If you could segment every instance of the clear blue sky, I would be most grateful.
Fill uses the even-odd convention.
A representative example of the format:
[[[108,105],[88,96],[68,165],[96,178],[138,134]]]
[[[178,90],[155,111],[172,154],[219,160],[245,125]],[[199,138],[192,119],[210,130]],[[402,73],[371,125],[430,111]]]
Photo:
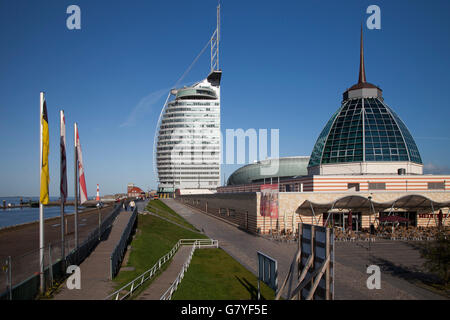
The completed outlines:
[[[125,192],[127,182],[133,182],[143,188],[157,187],[152,165],[153,139],[159,114],[167,93],[208,41],[215,27],[216,0],[150,1],[126,1],[0,0],[0,106],[1,114],[0,137],[0,196],[38,195],[39,186],[39,92],[45,90],[49,115],[50,143],[51,196],[59,195],[59,109],[65,109],[67,122],[69,193],[73,195],[73,123],[78,121],[89,195],[94,195],[96,184],[100,184],[102,193]],[[343,91],[357,81],[360,24],[370,16],[365,11],[370,4],[377,4],[381,9],[381,30],[365,30],[365,52],[367,80],[381,87],[386,101],[402,118],[415,138],[428,172],[450,172],[450,134],[448,129],[450,116],[448,93],[450,86],[450,2],[417,0],[375,1],[354,0],[342,1],[241,1],[223,0],[222,5],[222,21],[220,65],[223,71],[222,92],[222,129],[280,128],[280,156],[309,155],[318,135],[331,115],[340,105]],[[209,72],[209,53],[208,49],[182,83],[189,83],[203,79]],[[70,31],[66,27],[66,7],[75,3],[81,7],[81,30]],[[223,172],[227,178],[237,166],[223,165]]]

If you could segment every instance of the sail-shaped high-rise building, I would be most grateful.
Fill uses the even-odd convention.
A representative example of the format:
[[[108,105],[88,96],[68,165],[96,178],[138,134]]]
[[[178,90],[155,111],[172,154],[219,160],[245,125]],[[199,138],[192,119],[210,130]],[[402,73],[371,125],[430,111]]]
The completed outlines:
[[[168,100],[161,114],[156,149],[156,164],[159,182],[158,187],[158,194],[170,194],[179,189],[206,189],[215,190],[220,184],[220,162],[221,158],[220,129],[220,85],[222,72],[219,68],[220,5],[217,9],[217,27],[211,39],[211,70],[207,78],[190,86],[172,89]]]

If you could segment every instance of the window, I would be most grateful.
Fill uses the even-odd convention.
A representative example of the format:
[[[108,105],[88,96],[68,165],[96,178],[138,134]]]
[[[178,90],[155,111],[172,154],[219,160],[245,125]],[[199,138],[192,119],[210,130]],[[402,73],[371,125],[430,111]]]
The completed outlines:
[[[428,189],[431,190],[444,190],[445,188],[445,183],[443,182],[428,182]]]
[[[355,191],[360,191],[360,184],[358,183],[348,183],[348,189],[355,189]]]
[[[371,190],[386,190],[386,184],[384,183],[369,183],[368,185],[368,189]]]

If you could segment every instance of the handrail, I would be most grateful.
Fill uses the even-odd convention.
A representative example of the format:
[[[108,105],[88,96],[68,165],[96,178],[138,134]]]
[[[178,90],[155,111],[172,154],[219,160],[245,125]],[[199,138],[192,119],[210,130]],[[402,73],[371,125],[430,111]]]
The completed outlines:
[[[213,246],[218,247],[218,241],[210,239],[180,239],[168,253],[162,257],[149,269],[116,291],[106,297],[104,300],[108,300],[114,297],[114,300],[123,300],[132,295],[132,293],[146,281],[153,277],[161,268],[177,251],[180,245],[194,245],[198,240],[198,245],[202,247],[209,246]],[[123,296],[120,294],[123,293]]]
[[[110,281],[115,277],[119,270],[126,250],[126,246],[130,237],[133,227],[136,221],[138,212],[137,207],[134,207],[132,214],[115,248],[112,252],[110,256]]]
[[[218,240],[212,240],[208,242],[210,243],[205,243],[205,241],[200,240],[196,240],[192,246],[192,249],[189,255],[180,272],[175,280],[172,284],[161,297],[160,300],[170,300],[174,292],[177,290],[178,286],[181,282],[181,281],[184,277],[184,275],[188,268],[192,259],[194,253],[197,248],[201,248],[203,246],[214,246],[218,249]]]

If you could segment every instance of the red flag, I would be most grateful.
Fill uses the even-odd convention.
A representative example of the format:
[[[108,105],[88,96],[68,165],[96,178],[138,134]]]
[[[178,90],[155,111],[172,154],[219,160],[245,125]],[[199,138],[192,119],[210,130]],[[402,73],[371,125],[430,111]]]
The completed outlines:
[[[78,128],[77,127],[76,134],[77,153],[78,159],[78,175],[79,179],[80,197],[80,203],[82,204],[88,200],[87,197],[86,183],[85,180],[84,169],[83,165],[82,156],[81,146],[79,138]]]

